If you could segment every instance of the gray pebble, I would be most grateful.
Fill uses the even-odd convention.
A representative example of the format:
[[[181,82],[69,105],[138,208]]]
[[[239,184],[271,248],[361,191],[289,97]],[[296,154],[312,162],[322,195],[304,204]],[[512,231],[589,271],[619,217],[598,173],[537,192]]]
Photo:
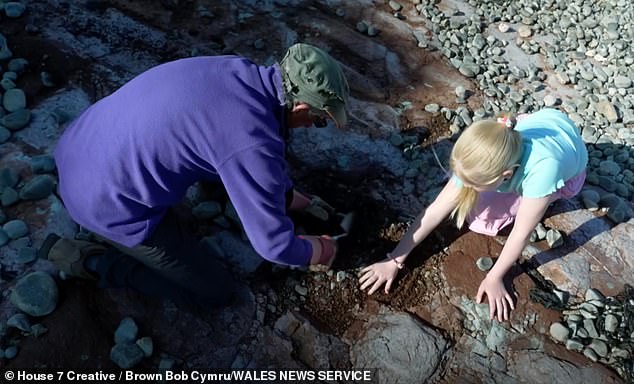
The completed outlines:
[[[138,328],[134,320],[130,317],[124,317],[121,321],[118,327],[115,332],[114,336],[114,340],[116,344],[127,343],[134,343],[136,340],[138,332]]]
[[[37,175],[24,185],[20,191],[20,198],[24,200],[39,200],[47,197],[51,194],[55,187],[55,183],[51,177],[47,175]]]
[[[40,271],[36,271],[25,276],[18,281],[10,297],[11,302],[19,309],[29,315],[37,317],[48,315],[56,308],[58,299],[58,290],[54,279],[47,273]]]
[[[142,361],[144,356],[144,352],[135,344],[116,344],[112,349],[110,355],[111,360],[118,366],[123,369],[128,369],[133,367]]]
[[[25,332],[31,332],[31,326],[29,318],[25,314],[21,313],[17,313],[10,317],[7,321],[7,327],[13,327]]]
[[[563,343],[567,341],[568,340],[570,335],[570,331],[566,326],[561,323],[557,322],[554,323],[550,325],[550,333],[553,338],[558,341]]]
[[[557,230],[553,229],[549,229],[547,232],[546,237],[547,242],[550,248],[555,248],[560,246],[563,245],[563,237],[561,233]]]
[[[2,228],[11,239],[17,239],[27,235],[29,230],[27,224],[23,221],[18,219],[14,219],[4,224]]]
[[[13,88],[6,91],[4,95],[2,100],[4,109],[9,112],[13,112],[17,111],[26,107],[26,96],[23,90],[17,88]]]
[[[145,357],[149,357],[152,355],[153,351],[153,341],[151,337],[143,337],[136,341],[136,345],[143,351]]]
[[[27,7],[23,4],[18,2],[8,2],[4,4],[4,10],[7,17],[12,18],[19,18],[25,12],[26,8]]]
[[[9,360],[13,359],[17,356],[18,352],[18,350],[17,346],[11,346],[6,349],[5,348],[4,354],[5,358]]]
[[[493,261],[491,257],[481,257],[476,261],[476,265],[480,270],[485,272],[490,270],[491,269],[493,265]]]

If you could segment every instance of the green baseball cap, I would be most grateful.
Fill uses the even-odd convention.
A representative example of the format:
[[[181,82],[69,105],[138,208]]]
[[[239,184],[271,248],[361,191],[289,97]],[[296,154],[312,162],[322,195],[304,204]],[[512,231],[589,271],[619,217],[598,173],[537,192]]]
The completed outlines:
[[[349,87],[340,65],[329,55],[321,49],[308,44],[298,43],[289,48],[280,64],[284,75],[285,89],[298,101],[304,102],[318,109],[326,111],[335,121],[339,128],[347,123],[346,105],[349,94]]]

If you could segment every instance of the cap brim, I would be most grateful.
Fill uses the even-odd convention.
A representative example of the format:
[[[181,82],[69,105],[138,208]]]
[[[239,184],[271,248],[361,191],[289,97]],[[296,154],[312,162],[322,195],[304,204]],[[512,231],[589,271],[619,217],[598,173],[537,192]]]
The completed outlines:
[[[324,109],[330,116],[335,122],[338,128],[342,128],[347,122],[347,114],[344,104],[334,106],[326,106]]]

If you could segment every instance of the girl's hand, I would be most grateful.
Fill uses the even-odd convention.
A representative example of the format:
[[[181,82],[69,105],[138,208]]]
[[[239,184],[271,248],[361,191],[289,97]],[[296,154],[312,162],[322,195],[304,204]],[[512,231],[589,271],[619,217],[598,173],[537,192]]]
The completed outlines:
[[[506,289],[502,280],[498,278],[488,275],[481,283],[478,290],[476,300],[477,303],[481,303],[484,293],[487,296],[490,310],[490,318],[494,320],[496,312],[499,321],[508,320],[510,310],[514,310],[514,303],[513,299]]]
[[[372,294],[384,284],[385,284],[385,293],[387,294],[398,272],[398,267],[391,258],[374,264],[361,270],[360,278],[359,280],[361,284],[361,290],[364,290],[369,287],[372,286],[368,293],[370,295]]]

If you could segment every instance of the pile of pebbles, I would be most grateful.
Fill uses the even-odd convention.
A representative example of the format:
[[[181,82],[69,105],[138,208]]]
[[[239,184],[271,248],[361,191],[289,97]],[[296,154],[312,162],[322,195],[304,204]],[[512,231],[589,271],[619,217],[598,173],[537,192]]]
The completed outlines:
[[[570,306],[563,312],[564,318],[562,322],[553,323],[550,328],[550,335],[557,341],[565,344],[566,348],[573,351],[581,352],[592,361],[598,361],[614,367],[621,376],[630,377],[633,373],[631,364],[634,351],[634,289],[627,285],[625,291],[615,297],[606,297],[596,289],[587,289],[584,302]]]
[[[144,357],[150,357],[153,353],[153,340],[149,337],[138,338],[138,327],[134,320],[130,316],[122,319],[118,327],[115,332],[114,337],[115,344],[111,350],[110,357],[113,362],[123,369],[128,369],[133,367],[140,363]]]

